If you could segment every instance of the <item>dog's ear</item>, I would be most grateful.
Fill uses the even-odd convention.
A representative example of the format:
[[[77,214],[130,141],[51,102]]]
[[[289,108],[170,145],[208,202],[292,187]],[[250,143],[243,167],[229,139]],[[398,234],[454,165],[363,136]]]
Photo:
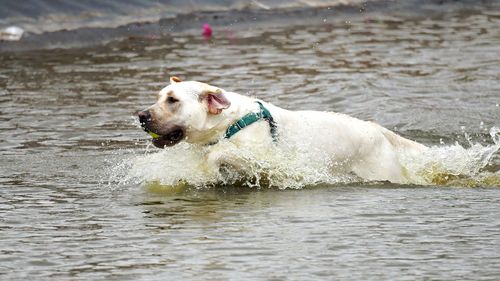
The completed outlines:
[[[223,109],[227,109],[231,104],[224,94],[221,89],[214,87],[210,87],[212,88],[208,89],[201,94],[199,98],[200,102],[204,103],[207,107],[208,112],[215,115],[221,113]]]
[[[182,82],[182,81],[179,77],[173,76],[171,76],[170,79],[170,83],[173,84],[175,83]]]

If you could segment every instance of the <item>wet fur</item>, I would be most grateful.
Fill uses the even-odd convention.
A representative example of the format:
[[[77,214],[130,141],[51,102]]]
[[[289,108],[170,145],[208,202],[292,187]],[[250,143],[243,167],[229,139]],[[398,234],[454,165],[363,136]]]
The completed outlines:
[[[346,172],[353,172],[366,180],[386,180],[398,183],[407,182],[404,171],[399,161],[400,152],[419,153],[427,149],[424,145],[404,138],[377,124],[360,120],[343,114],[312,111],[290,111],[261,101],[274,117],[278,127],[279,139],[278,143],[273,143],[268,122],[257,122],[245,128],[229,139],[222,139],[227,128],[249,112],[256,112],[259,108],[255,99],[227,91],[204,83],[193,81],[182,82],[178,77],[171,77],[171,84],[160,91],[157,102],[147,110],[151,113],[151,121],[146,125],[151,131],[164,136],[170,134],[174,128],[182,128],[184,133],[183,140],[198,145],[210,145],[206,157],[208,165],[227,166],[243,170],[246,164],[235,151],[242,149],[254,150],[256,154],[269,153],[269,149],[275,145],[285,145],[292,150],[296,147],[310,147],[309,154],[318,153],[317,157],[322,157],[326,154],[334,163],[340,163],[334,168]],[[162,147],[166,145],[174,145],[179,141],[171,142],[156,141],[155,145]],[[176,103],[169,103],[169,98],[175,98]]]

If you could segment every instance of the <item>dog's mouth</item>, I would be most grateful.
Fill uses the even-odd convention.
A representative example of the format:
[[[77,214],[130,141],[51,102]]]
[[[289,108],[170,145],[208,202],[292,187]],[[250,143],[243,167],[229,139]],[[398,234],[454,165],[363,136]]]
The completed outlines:
[[[163,148],[166,146],[172,146],[178,143],[182,140],[184,139],[185,135],[184,129],[180,127],[176,126],[176,127],[169,131],[168,133],[164,134],[159,134],[152,131],[145,127],[143,127],[146,132],[150,134],[153,138],[152,142],[154,146],[158,147],[159,148]]]
[[[166,146],[172,146],[178,143],[183,139],[185,135],[183,130],[179,128],[172,131],[167,134],[163,135],[161,135],[157,138],[153,138],[153,145],[154,145],[159,148],[163,148]]]

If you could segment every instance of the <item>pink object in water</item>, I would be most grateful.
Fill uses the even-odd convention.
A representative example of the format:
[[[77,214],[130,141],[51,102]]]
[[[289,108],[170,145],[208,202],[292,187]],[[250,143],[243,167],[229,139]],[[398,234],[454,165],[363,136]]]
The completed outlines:
[[[208,23],[205,23],[203,26],[203,36],[206,38],[210,38],[212,35],[212,29]]]

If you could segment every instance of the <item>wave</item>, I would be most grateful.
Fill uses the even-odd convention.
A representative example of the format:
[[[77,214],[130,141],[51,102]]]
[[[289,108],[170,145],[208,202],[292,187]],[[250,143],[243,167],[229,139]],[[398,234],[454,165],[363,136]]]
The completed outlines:
[[[426,152],[419,156],[411,155],[403,155],[401,162],[406,167],[409,179],[414,183],[419,184],[454,185],[455,186],[493,186],[500,187],[500,163],[495,163],[495,157],[500,148],[500,130],[496,127],[492,127],[489,131],[493,145],[484,145],[477,143],[472,143],[466,133],[466,138],[469,143],[469,147],[460,146],[457,141],[454,145],[442,146],[433,146]]]
[[[342,163],[333,162],[319,150],[312,151],[306,146],[293,150],[288,147],[277,147],[270,151],[256,155],[240,148],[236,151],[244,160],[244,170],[227,167],[209,167],[205,158],[207,148],[183,143],[173,147],[153,152],[148,149],[141,155],[132,155],[123,160],[111,169],[109,183],[116,186],[134,184],[144,185],[152,189],[165,191],[182,189],[186,187],[199,188],[207,188],[219,186],[238,186],[260,188],[299,189],[312,186],[360,183],[368,183],[352,173],[343,171]],[[418,185],[443,185],[465,187],[487,186],[500,187],[499,163],[494,162],[500,148],[500,130],[495,127],[489,130],[493,144],[487,145],[472,142],[468,148],[459,144],[434,146],[426,152],[420,155],[400,153],[400,160],[406,172],[407,184]]]
[[[207,22],[217,28],[254,28],[260,24],[275,26],[277,25],[318,24],[319,20],[326,18],[336,19],[340,22],[354,20],[365,17],[372,18],[381,13],[396,17],[410,18],[423,17],[456,11],[470,11],[477,7],[495,11],[500,4],[499,0],[480,1],[428,0],[389,1],[383,0],[325,0],[317,1],[295,0],[255,0],[251,1],[237,0],[210,0],[170,1],[166,0],[150,1],[133,0],[115,1],[106,1],[90,0],[85,2],[74,0],[63,1],[37,0],[13,1],[0,4],[0,51],[12,52],[59,48],[79,48],[100,45],[129,38],[138,38],[149,40],[166,37],[174,33],[197,31],[201,34],[201,26]],[[3,32],[10,28],[18,28],[23,31],[19,41],[5,41],[12,35]]]
[[[153,1],[131,0],[110,1],[92,0],[83,1],[77,0],[56,1],[50,0],[25,0],[23,1],[12,1],[0,4],[0,25],[16,25],[21,26],[28,32],[36,34],[65,30],[94,27],[111,28],[133,23],[152,22],[158,21],[163,18],[172,18],[178,15],[205,12],[240,10],[248,9],[269,10],[289,8],[336,6],[341,5],[357,5],[361,3],[375,1],[357,0],[331,0],[313,1],[281,0],[255,0],[251,1],[243,0],[197,0],[181,1],[159,0]]]

